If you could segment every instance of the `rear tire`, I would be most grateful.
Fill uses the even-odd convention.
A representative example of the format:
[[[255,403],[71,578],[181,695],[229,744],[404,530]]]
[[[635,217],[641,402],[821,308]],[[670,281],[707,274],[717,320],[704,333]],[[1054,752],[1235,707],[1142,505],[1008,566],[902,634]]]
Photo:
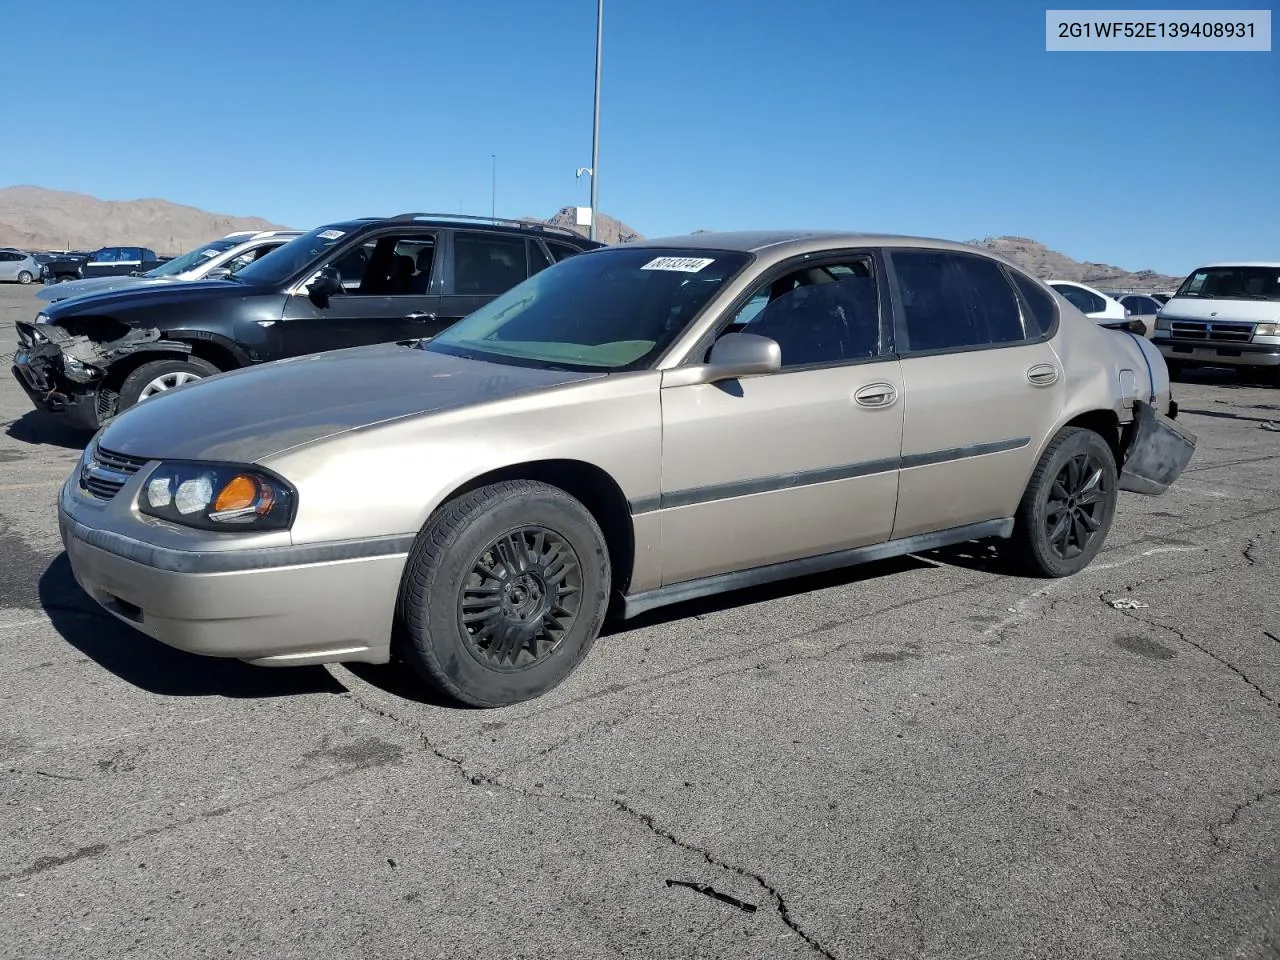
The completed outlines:
[[[462,703],[479,707],[504,706],[540,697],[563,681],[589,652],[603,624],[610,594],[611,572],[605,538],[590,511],[563,490],[540,482],[516,479],[479,488],[443,506],[420,532],[406,564],[397,607],[397,639],[402,655],[428,684]]]
[[[1017,511],[1011,545],[1018,560],[1036,574],[1054,578],[1070,576],[1088,565],[1101,548],[1112,523],[1118,498],[1118,475],[1112,448],[1102,436],[1086,428],[1066,427],[1050,442],[1037,465]]]
[[[173,359],[162,359],[144,363],[126,377],[120,388],[117,413],[121,412],[150,397],[190,382],[215,375],[221,371],[211,363],[196,357],[189,357],[183,360]]]
[[[18,273],[17,282],[22,285],[28,285],[33,282],[34,277],[32,273],[24,270]]]

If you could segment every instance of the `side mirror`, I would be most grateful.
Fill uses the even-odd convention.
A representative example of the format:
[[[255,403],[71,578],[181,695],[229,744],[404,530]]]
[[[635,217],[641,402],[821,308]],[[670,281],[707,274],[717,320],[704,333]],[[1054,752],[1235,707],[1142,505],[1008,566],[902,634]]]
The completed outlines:
[[[230,277],[233,271],[226,267],[218,267],[210,271],[206,276],[207,279],[224,279]]]
[[[1134,315],[1134,311],[1130,308],[1126,306],[1124,309],[1126,318]]]
[[[317,306],[324,307],[328,306],[329,300],[332,296],[344,294],[345,290],[338,270],[332,266],[327,266],[322,268],[306,289],[310,298]]]
[[[781,369],[781,348],[775,340],[759,335],[739,332],[724,335],[713,344],[706,363],[669,370],[663,381],[663,386],[676,386],[711,383],[773,373]]]

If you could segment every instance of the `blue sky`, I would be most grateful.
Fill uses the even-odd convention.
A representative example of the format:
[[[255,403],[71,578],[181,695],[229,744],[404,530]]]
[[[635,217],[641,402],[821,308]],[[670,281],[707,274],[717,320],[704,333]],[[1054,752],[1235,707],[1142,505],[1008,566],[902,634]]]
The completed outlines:
[[[857,2],[846,0],[605,0],[605,44],[599,207],[647,235],[749,227],[814,226],[968,238],[1009,234],[1029,236],[1075,257],[1179,274],[1210,258],[1280,256],[1280,53],[1046,53],[1043,3]],[[252,4],[115,4],[92,0],[59,0],[57,25],[39,3],[6,3],[0,39],[0,86],[11,92],[0,140],[0,185],[30,183],[117,199],[157,196],[226,213],[261,215],[293,226],[408,209],[489,213],[491,154],[496,154],[498,215],[548,215],[563,205],[588,202],[588,184],[573,173],[590,162],[595,0],[261,0]],[[15,120],[24,91],[31,109]]]

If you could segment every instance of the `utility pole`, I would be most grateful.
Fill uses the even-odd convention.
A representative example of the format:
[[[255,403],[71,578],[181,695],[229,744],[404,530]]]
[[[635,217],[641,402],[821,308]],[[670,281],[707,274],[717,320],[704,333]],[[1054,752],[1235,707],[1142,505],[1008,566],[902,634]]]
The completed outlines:
[[[491,178],[491,220],[496,220],[496,154],[491,154],[492,171]]]
[[[599,156],[600,103],[601,93],[602,36],[603,0],[597,0],[597,24],[593,124],[593,132],[590,193],[591,218],[588,238],[595,240],[597,236],[598,213],[597,208],[597,196]]]

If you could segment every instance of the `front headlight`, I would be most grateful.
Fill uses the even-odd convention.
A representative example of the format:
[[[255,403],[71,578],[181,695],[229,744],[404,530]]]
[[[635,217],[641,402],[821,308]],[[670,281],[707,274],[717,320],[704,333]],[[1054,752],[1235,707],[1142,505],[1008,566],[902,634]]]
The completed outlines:
[[[293,520],[297,499],[295,491],[284,481],[264,470],[231,464],[212,464],[185,462],[164,462],[148,475],[139,496],[139,508],[142,513],[183,525],[207,530],[224,531],[288,529]]]
[[[1270,336],[1268,337],[1280,336],[1280,323],[1260,323],[1256,325],[1254,332],[1256,336]]]
[[[101,377],[104,372],[98,368],[67,355],[63,355],[61,359],[63,372],[68,379],[78,383],[87,383]]]
[[[35,324],[46,324],[50,321],[48,315],[42,312],[37,314],[34,321]]]
[[[1171,331],[1171,320],[1161,315],[1157,315],[1155,326],[1156,331]]]

